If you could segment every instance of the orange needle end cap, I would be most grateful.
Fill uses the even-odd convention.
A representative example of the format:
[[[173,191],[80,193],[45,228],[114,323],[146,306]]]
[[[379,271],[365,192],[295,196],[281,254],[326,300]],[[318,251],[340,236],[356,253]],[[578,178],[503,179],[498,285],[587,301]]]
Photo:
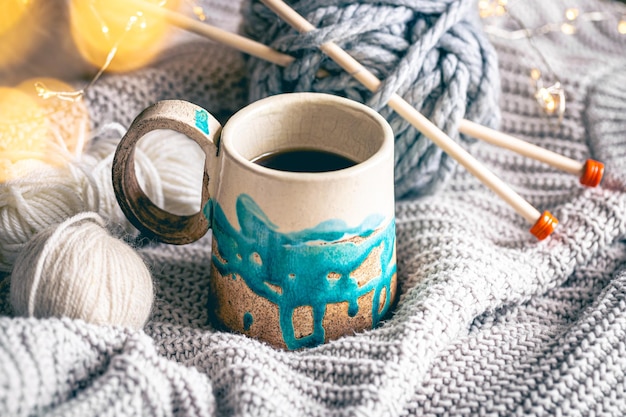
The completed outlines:
[[[558,220],[548,211],[544,211],[540,217],[530,230],[531,234],[535,236],[538,240],[542,240],[548,237],[554,230],[558,224]]]
[[[580,183],[586,186],[595,187],[600,184],[603,176],[604,170],[604,164],[598,161],[588,159],[585,163],[584,167],[583,174],[580,178]]]

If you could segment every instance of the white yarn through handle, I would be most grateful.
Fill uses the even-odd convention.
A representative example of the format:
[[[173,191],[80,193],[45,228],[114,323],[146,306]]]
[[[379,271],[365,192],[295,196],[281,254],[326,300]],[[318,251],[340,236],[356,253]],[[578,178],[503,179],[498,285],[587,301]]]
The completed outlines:
[[[136,236],[138,232],[125,217],[118,205],[113,190],[111,176],[112,159],[118,142],[126,131],[119,123],[108,123],[93,133],[86,152],[76,157],[63,153],[62,149],[53,155],[56,159],[63,158],[66,166],[54,166],[38,160],[21,161],[17,166],[24,174],[12,180],[0,184],[0,228],[4,231],[0,236],[0,270],[10,271],[15,260],[21,250],[34,235],[51,225],[58,224],[79,213],[86,211],[97,212],[105,218],[107,227],[115,236]],[[205,156],[195,142],[177,133],[169,131],[154,131],[139,142],[136,154],[137,177],[142,187],[155,204],[171,212],[182,215],[195,213],[199,210],[202,188],[202,170]]]

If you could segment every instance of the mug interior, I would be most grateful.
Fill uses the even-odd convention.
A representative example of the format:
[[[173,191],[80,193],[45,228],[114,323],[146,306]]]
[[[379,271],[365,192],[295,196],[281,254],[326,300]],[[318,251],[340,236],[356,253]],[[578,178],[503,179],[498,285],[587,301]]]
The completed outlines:
[[[263,155],[299,149],[309,149],[330,152],[343,156],[359,164],[374,156],[381,148],[389,132],[385,131],[385,123],[381,116],[366,106],[348,99],[321,93],[287,93],[260,100],[239,111],[226,125],[222,137],[226,146],[247,161],[252,161]]]

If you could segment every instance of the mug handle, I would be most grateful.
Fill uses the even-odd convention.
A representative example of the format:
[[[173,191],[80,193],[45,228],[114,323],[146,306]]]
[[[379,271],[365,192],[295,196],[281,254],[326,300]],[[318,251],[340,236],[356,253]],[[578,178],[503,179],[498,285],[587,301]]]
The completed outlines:
[[[112,177],[115,196],[122,210],[130,222],[144,234],[155,237],[164,243],[185,244],[198,240],[207,233],[210,225],[202,210],[210,198],[209,181],[215,181],[212,175],[217,172],[217,159],[219,148],[220,123],[203,108],[183,100],[165,100],[156,103],[142,111],[135,119],[117,147],[112,166]],[[136,144],[147,133],[156,129],[170,129],[185,135],[197,143],[206,155],[203,172],[202,191],[200,211],[192,215],[175,215],[156,206],[143,191],[137,180],[135,172],[134,155]]]

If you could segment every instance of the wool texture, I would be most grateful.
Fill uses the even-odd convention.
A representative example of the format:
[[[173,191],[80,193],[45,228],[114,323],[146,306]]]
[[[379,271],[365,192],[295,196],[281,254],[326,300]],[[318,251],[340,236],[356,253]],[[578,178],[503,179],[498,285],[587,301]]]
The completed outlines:
[[[34,236],[25,246],[16,260],[11,276],[11,302],[14,313],[21,316],[42,318],[55,317],[67,317],[97,324],[107,324],[141,329],[149,317],[153,299],[153,289],[152,276],[143,261],[135,251],[124,242],[110,235],[105,228],[105,222],[97,213],[83,212],[57,225],[53,225]]]
[[[0,184],[0,222],[2,229],[0,236],[0,271],[10,271],[17,256],[34,235],[52,225],[58,224],[70,217],[81,212],[97,207],[97,192],[89,180],[89,175],[84,171],[73,165],[63,167],[53,166],[43,162],[26,163],[24,174],[15,179]]]
[[[617,21],[626,11],[622,3],[576,0],[566,5],[584,11],[604,11],[617,17],[609,22],[581,22],[575,36],[553,33],[533,40],[546,55],[567,92],[567,109],[561,124],[538,109],[528,73],[542,62],[526,41],[491,38],[498,56],[501,85],[501,130],[577,160],[592,158],[605,162],[606,174],[600,188],[583,188],[574,176],[491,145],[475,142],[471,153],[538,208],[550,210],[561,222],[551,237],[539,243],[528,233],[528,223],[465,170],[457,169],[443,188],[431,195],[396,202],[399,302],[377,329],[347,336],[314,348],[293,352],[279,351],[251,338],[214,329],[209,323],[207,309],[211,249],[209,236],[183,247],[152,243],[136,249],[154,274],[155,300],[150,319],[141,332],[62,318],[39,319],[14,317],[9,304],[8,274],[0,287],[0,416],[47,415],[300,416],[626,416],[626,158],[626,45],[616,30]],[[86,100],[96,125],[117,122],[126,127],[137,113],[160,98],[180,98],[198,102],[210,111],[226,115],[239,109],[246,100],[245,60],[238,52],[195,38],[154,66],[131,74],[107,76],[90,91]],[[563,19],[564,4],[533,0],[509,5],[529,28]],[[202,4],[225,12],[220,21],[241,21],[233,1],[211,0]]]
[[[125,217],[115,198],[111,176],[112,164],[116,148],[126,130],[118,123],[111,123],[100,127],[92,136],[85,153],[56,165],[41,161],[19,161],[14,170],[22,170],[23,174],[0,184],[0,223],[3,227],[3,232],[0,236],[0,270],[11,271],[16,258],[35,235],[48,227],[57,225],[68,218],[85,211],[97,212],[107,220],[106,227],[116,236],[127,238],[137,237],[139,233]],[[146,135],[138,142],[135,158],[137,179],[145,193],[156,205],[179,215],[190,215],[200,210],[202,179],[201,174],[205,157],[198,145],[181,134],[167,130],[156,130]]]
[[[183,135],[174,131],[158,129],[148,133],[137,143],[135,158],[136,174],[138,182],[148,197],[158,206],[173,213],[181,215],[190,215],[200,210],[202,183],[202,172],[205,156],[197,144]],[[139,233],[126,218],[118,204],[114,193],[111,175],[113,160],[117,146],[125,132],[124,128],[117,123],[109,126],[103,126],[91,142],[88,151],[77,162],[83,169],[89,172],[95,183],[95,187],[98,191],[98,202],[97,211],[108,220],[108,227],[117,235],[124,237],[136,237]]]
[[[468,146],[474,139],[458,134],[458,124],[463,117],[493,128],[498,127],[500,82],[495,51],[482,32],[474,0],[418,1],[313,1],[305,0],[290,2],[291,6],[312,23],[317,29],[300,35],[258,0],[245,3],[243,30],[248,36],[296,58],[294,63],[285,68],[254,58],[249,59],[250,88],[249,93],[251,100],[279,93],[298,91],[318,91],[343,96],[366,104],[378,111],[388,120],[395,133],[395,195],[399,197],[430,194],[443,187],[457,167],[457,163],[386,104],[394,92],[401,96],[456,141]],[[335,42],[381,80],[382,84],[376,93],[372,93],[325,55],[318,47],[328,41]],[[317,76],[320,69],[327,71],[328,76]]]

